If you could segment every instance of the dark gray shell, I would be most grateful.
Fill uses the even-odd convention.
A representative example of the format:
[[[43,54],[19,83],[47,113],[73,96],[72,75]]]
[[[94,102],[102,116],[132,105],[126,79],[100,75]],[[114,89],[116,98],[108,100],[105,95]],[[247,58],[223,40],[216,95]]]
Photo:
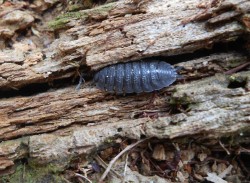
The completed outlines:
[[[165,62],[161,61],[137,61],[135,62],[121,63],[113,65],[108,66],[102,69],[96,73],[94,77],[94,81],[99,89],[112,93],[120,94],[129,93],[133,93],[150,92],[161,89],[170,85],[178,79],[178,75],[175,68],[169,64]]]

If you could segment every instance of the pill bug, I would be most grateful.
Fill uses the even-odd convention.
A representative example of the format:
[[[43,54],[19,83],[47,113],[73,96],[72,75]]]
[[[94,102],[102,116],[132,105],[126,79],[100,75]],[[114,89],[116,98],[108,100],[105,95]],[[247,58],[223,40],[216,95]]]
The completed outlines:
[[[180,77],[176,72],[180,69],[176,69],[171,65],[162,61],[133,61],[135,62],[120,63],[113,65],[108,66],[104,68],[97,72],[94,76],[94,82],[99,89],[112,93],[121,94],[132,93],[153,92],[151,91],[159,90],[170,85],[175,82],[178,77]]]

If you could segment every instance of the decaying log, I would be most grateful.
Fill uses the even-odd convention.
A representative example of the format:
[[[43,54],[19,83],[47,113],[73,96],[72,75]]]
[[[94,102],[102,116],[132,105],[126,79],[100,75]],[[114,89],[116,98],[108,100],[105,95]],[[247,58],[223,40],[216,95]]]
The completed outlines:
[[[29,156],[29,161],[31,162],[45,165],[49,163],[61,168],[62,170],[67,167],[72,157],[82,154],[88,154],[93,151],[107,139],[117,135],[135,139],[139,139],[143,135],[149,137],[168,138],[172,139],[178,137],[200,135],[215,138],[230,134],[240,135],[244,136],[244,132],[249,130],[250,112],[250,95],[249,91],[250,83],[246,83],[247,90],[243,88],[238,88],[232,89],[228,87],[230,80],[226,75],[219,74],[200,81],[196,81],[185,84],[180,83],[163,91],[160,95],[160,98],[155,100],[155,105],[149,109],[144,107],[148,102],[144,95],[140,96],[118,97],[114,100],[113,96],[108,96],[96,89],[87,87],[77,92],[72,87],[44,93],[31,97],[20,97],[1,100],[1,118],[5,122],[1,124],[1,139],[5,140],[19,138],[15,140],[10,140],[1,143],[0,149],[1,155],[5,157],[12,165],[14,160],[23,158]],[[172,99],[181,99],[188,105],[189,112],[169,115],[169,108],[168,102]],[[145,112],[153,112],[158,114],[160,118],[152,119],[145,117],[136,117]],[[193,63],[198,66],[207,63],[209,66],[209,58],[206,59],[193,60]],[[242,77],[247,77],[250,71],[239,74]],[[171,92],[173,89],[177,90],[169,96],[164,94]],[[232,55],[222,55],[222,58],[229,56],[234,59]],[[190,65],[191,61],[184,64]],[[36,133],[40,135],[31,135]]]
[[[197,8],[198,3],[196,0],[190,1],[150,1],[137,5],[128,1],[122,1],[109,5],[104,5],[104,10],[107,11],[103,16],[98,18],[104,21],[86,23],[83,21],[88,13],[88,10],[82,10],[80,18],[75,18],[70,14],[60,18],[64,20],[68,17],[65,27],[71,27],[58,38],[48,46],[46,40],[42,40],[44,45],[48,48],[41,48],[31,51],[22,49],[16,45],[17,49],[7,50],[0,52],[0,83],[1,89],[19,88],[30,83],[45,82],[60,78],[70,77],[75,74],[75,70],[82,65],[86,65],[91,67],[91,69],[97,69],[109,64],[126,61],[161,55],[166,56],[176,55],[195,51],[204,48],[208,48],[217,42],[225,42],[234,40],[245,32],[245,29],[240,21],[235,21],[236,17],[247,12],[249,2],[245,1],[226,1],[221,5],[213,9],[214,14],[220,13],[222,20],[216,20],[223,23],[218,24],[214,19],[209,25],[206,21],[185,24],[184,21],[191,17],[195,18],[195,15],[200,14],[205,10]],[[227,14],[234,11],[238,12],[234,16]],[[95,10],[90,16],[95,17]],[[204,3],[209,3],[209,1],[204,1]],[[247,24],[248,19],[244,19]],[[16,57],[11,57],[16,54]]]
[[[165,115],[172,109],[167,109],[169,101],[171,98],[185,98],[183,102],[197,106],[197,103],[203,102],[209,106],[209,100],[215,95],[222,98],[225,94],[224,90],[228,90],[229,95],[234,95],[234,90],[227,88],[230,80],[228,76],[223,75],[221,76],[215,76],[205,82],[199,81],[195,84],[189,83],[186,84],[180,83],[176,86],[171,87],[163,91],[163,93],[171,93],[171,97],[162,95],[159,99],[155,99],[155,106],[144,106],[150,101],[144,98],[148,98],[150,94],[134,96],[112,96],[101,91],[92,86],[85,86],[80,91],[76,91],[74,87],[70,87],[47,92],[30,97],[14,97],[6,99],[1,99],[0,110],[1,108],[1,119],[5,122],[0,125],[1,132],[0,139],[11,139],[26,135],[37,134],[52,131],[62,127],[70,126],[76,124],[82,125],[95,124],[106,122],[116,123],[125,120],[123,123],[126,124],[134,118],[145,111],[149,111],[159,113],[159,115]],[[220,54],[183,63],[179,65],[187,69],[191,69],[197,71],[202,70],[206,70],[211,73],[216,72],[216,65],[225,65],[236,60],[247,60],[244,56],[237,54]],[[248,103],[249,92],[244,92],[244,89],[240,89],[244,100]],[[198,101],[196,92],[201,92],[194,89],[200,85],[202,90]],[[193,77],[200,75],[200,73],[195,73]],[[226,102],[221,99],[221,105]],[[195,109],[190,106],[195,115]],[[142,119],[148,121],[147,117]],[[193,133],[191,128],[189,133]],[[174,90],[178,90],[175,92],[170,92]],[[211,90],[215,92],[210,94]],[[216,107],[213,105],[208,107]],[[186,118],[185,114],[182,118]],[[245,77],[248,75],[245,72]],[[141,135],[138,133],[137,137]],[[244,77],[242,72],[241,76]]]
[[[80,68],[84,70],[88,67],[92,72],[107,65],[156,56],[184,68],[181,72],[184,78],[173,85],[160,91],[152,104],[150,104],[150,94],[115,96],[103,92],[97,89],[88,82],[84,84],[79,91],[75,91],[75,85],[69,83],[62,88],[52,88],[47,91],[27,96],[13,96],[0,99],[0,174],[9,174],[17,170],[18,162],[24,159],[35,167],[50,165],[48,172],[61,172],[69,168],[73,160],[83,156],[87,158],[109,139],[117,136],[126,138],[137,139],[144,137],[155,137],[161,139],[174,139],[186,137],[218,138],[232,135],[239,136],[243,139],[250,129],[250,73],[249,69],[230,75],[224,74],[227,70],[250,61],[248,55],[249,49],[247,41],[243,41],[245,36],[249,36],[249,22],[250,2],[242,0],[233,1],[229,0],[218,1],[216,5],[210,6],[210,1],[184,0],[163,1],[153,0],[151,1],[120,1],[103,5],[95,8],[72,13],[67,13],[58,17],[48,24],[58,32],[59,38],[48,44],[40,35],[42,46],[24,48],[16,43],[12,48],[0,51],[0,91],[9,91],[29,86],[34,83],[46,83],[60,79],[72,78]],[[232,49],[228,52],[221,50],[212,51],[213,45],[217,43],[239,42],[239,38],[242,43],[242,50]],[[13,28],[11,34],[5,34],[1,27],[8,26],[9,22],[2,19],[0,23],[0,36],[11,38],[19,28]],[[212,49],[209,53],[189,58],[183,58],[183,54],[191,53],[205,49]],[[30,19],[25,28],[34,20]],[[205,8],[199,8],[203,4]]]

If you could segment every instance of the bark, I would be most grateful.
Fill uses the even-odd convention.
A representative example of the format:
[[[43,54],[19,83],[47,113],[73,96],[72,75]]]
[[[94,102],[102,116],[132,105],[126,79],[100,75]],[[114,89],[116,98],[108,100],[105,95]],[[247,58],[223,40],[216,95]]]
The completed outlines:
[[[232,135],[237,136],[249,133],[250,111],[250,92],[249,69],[230,76],[223,72],[248,61],[248,45],[246,40],[245,51],[234,48],[227,52],[211,49],[217,43],[237,42],[239,38],[249,37],[249,22],[250,2],[242,0],[232,1],[226,0],[209,7],[209,1],[192,0],[188,1],[178,0],[169,1],[165,0],[155,1],[120,1],[100,6],[93,9],[85,10],[60,16],[49,24],[59,33],[59,38],[48,44],[40,31],[41,46],[29,51],[17,45],[11,49],[5,49],[0,52],[0,90],[5,91],[30,86],[34,83],[46,83],[60,79],[72,78],[80,67],[84,69],[88,67],[93,71],[97,70],[107,65],[156,56],[169,60],[177,66],[183,66],[182,74],[185,79],[177,82],[173,85],[160,91],[150,106],[150,94],[115,96],[105,93],[86,83],[79,91],[75,91],[75,85],[69,83],[66,87],[46,91],[29,96],[14,96],[0,99],[0,138],[2,142],[0,146],[0,170],[2,174],[11,173],[16,168],[15,162],[22,159],[28,159],[29,163],[37,166],[50,164],[57,171],[63,171],[68,168],[74,159],[83,155],[87,157],[95,151],[108,139],[118,136],[135,139],[139,139],[143,136],[164,139],[173,139],[191,137],[195,138],[199,137],[213,139]],[[207,56],[203,55],[198,58],[193,57],[189,59],[181,55],[209,48],[211,50]],[[4,37],[13,35],[17,28],[13,29],[3,36],[3,30],[0,35]],[[0,27],[8,24],[8,20],[2,20]],[[34,20],[30,19],[25,24],[26,28]],[[198,8],[202,5],[206,5],[206,9]]]

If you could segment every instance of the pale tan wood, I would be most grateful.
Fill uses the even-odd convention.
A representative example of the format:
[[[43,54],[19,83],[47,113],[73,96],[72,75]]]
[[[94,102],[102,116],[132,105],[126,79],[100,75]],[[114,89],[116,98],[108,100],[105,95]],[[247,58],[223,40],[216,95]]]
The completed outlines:
[[[176,55],[195,51],[204,48],[210,47],[217,42],[224,42],[231,41],[243,34],[245,30],[240,21],[236,21],[236,17],[243,14],[247,11],[249,2],[243,0],[235,1],[226,1],[222,4],[208,10],[201,9],[197,7],[200,3],[209,5],[210,1],[206,0],[202,2],[195,0],[186,1],[182,0],[169,1],[165,0],[160,1],[154,0],[137,4],[130,1],[120,1],[116,3],[112,3],[105,14],[105,19],[101,21],[91,22],[84,22],[85,16],[81,19],[73,18],[64,27],[71,27],[67,31],[60,33],[60,37],[45,48],[39,48],[34,50],[30,53],[26,54],[18,49],[0,51],[0,89],[18,88],[28,84],[53,80],[57,78],[61,78],[70,77],[75,74],[75,70],[81,65],[86,65],[95,70],[110,64],[153,56],[166,55]],[[221,18],[217,21],[223,22],[217,27],[215,17],[210,22],[202,21],[188,23],[184,23],[200,14],[208,14],[208,18],[213,13]],[[91,10],[83,10],[82,14],[89,14],[94,17],[96,12]],[[224,8],[221,14],[215,13],[225,6],[230,8]],[[214,25],[209,27],[210,24]]]
[[[0,99],[0,141],[0,156],[4,158],[0,160],[2,173],[14,171],[8,171],[15,166],[13,162],[27,157],[29,163],[37,166],[49,164],[62,171],[68,167],[72,159],[82,155],[88,156],[108,139],[117,135],[129,138],[138,139],[142,136],[172,139],[190,136],[204,136],[211,139],[238,133],[244,137],[245,131],[249,131],[250,113],[250,84],[248,79],[246,86],[233,89],[228,88],[230,80],[228,75],[223,74],[223,69],[229,69],[231,64],[248,62],[246,53],[231,52],[227,53],[214,53],[209,56],[190,60],[177,64],[184,67],[183,74],[186,80],[176,83],[168,88],[162,90],[154,101],[154,105],[149,106],[150,94],[123,96],[115,96],[107,94],[86,83],[80,90],[76,91],[74,85],[59,89],[55,89],[25,97],[17,96]],[[139,4],[134,1],[121,1],[112,4],[111,8],[101,16],[93,10],[82,10],[96,20],[87,22],[75,17],[67,23],[59,38],[54,40],[47,48],[39,48],[28,54],[18,49],[8,49],[0,51],[0,90],[6,90],[28,86],[32,83],[42,83],[73,76],[79,66],[89,66],[93,71],[110,64],[144,58],[152,56],[168,56],[179,55],[211,47],[214,43],[232,41],[244,35],[249,34],[246,30],[248,19],[241,23],[241,16],[247,17],[246,13],[249,8],[249,1],[224,1],[216,7],[209,8],[204,10],[197,7],[201,2],[197,0],[183,1],[185,0],[161,1],[156,0],[152,1],[143,1]],[[174,100],[183,98],[190,108],[176,114],[171,113],[170,100]],[[238,72],[234,77],[249,77],[250,71]],[[151,112],[155,113],[157,117],[152,119],[144,115]],[[210,1],[204,0],[202,4],[209,4]],[[213,12],[222,12],[219,14],[213,15]]]
[[[238,133],[244,133],[245,130],[249,130],[250,112],[250,103],[249,80],[246,86],[248,90],[241,88],[232,89],[228,88],[229,80],[227,75],[221,74],[191,82],[186,84],[180,83],[162,91],[158,98],[155,99],[154,105],[147,107],[149,102],[150,94],[134,96],[116,96],[108,95],[95,88],[86,86],[77,92],[73,87],[51,91],[30,97],[20,97],[5,99],[1,99],[0,105],[1,117],[1,125],[0,123],[1,134],[0,138],[7,141],[0,144],[0,152],[5,156],[14,160],[20,157],[19,147],[24,139],[29,151],[23,154],[29,153],[30,158],[43,163],[47,163],[52,161],[61,162],[60,158],[72,158],[75,152],[82,153],[88,153],[103,143],[106,139],[117,135],[132,138],[140,139],[141,134],[148,137],[169,138],[173,138],[191,135],[202,134],[213,139],[227,134]],[[192,67],[197,69],[212,66],[216,59],[216,63],[230,62],[230,60],[245,59],[241,55],[235,54],[220,54],[184,63],[183,66],[187,68]],[[169,115],[169,100],[175,98],[182,98],[182,97],[188,98],[190,111],[177,114]],[[139,119],[135,116],[144,112],[154,112],[161,117],[154,119],[141,116]],[[242,77],[249,76],[249,72],[238,73]],[[53,153],[57,153],[57,157],[51,158]],[[10,144],[12,148],[5,148]],[[22,136],[27,136],[27,138],[19,138]],[[8,141],[16,138],[19,140]],[[18,147],[13,148],[13,143]]]

